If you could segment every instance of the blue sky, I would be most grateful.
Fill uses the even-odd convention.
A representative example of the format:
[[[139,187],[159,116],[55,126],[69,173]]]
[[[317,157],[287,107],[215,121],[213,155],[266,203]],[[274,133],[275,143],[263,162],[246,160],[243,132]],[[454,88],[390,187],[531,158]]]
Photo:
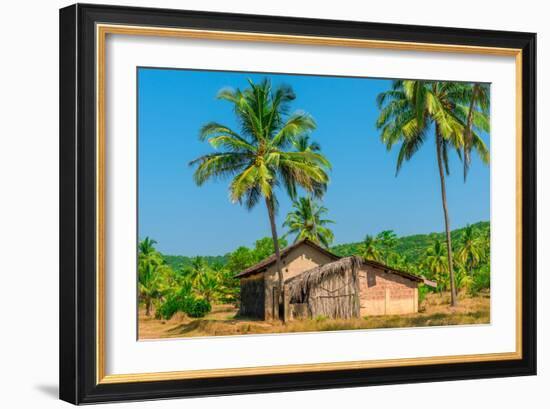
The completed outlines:
[[[138,161],[139,238],[149,236],[158,242],[157,248],[164,253],[192,256],[225,254],[242,245],[251,246],[257,239],[270,235],[267,212],[261,201],[252,212],[229,201],[228,182],[209,182],[201,187],[195,186],[189,161],[214,150],[205,142],[198,141],[198,131],[203,124],[214,120],[238,130],[230,103],[214,98],[222,87],[245,88],[249,77],[256,82],[267,76],[275,86],[282,83],[291,85],[297,96],[291,110],[305,110],[315,118],[318,126],[311,137],[322,146],[322,151],[332,164],[331,181],[323,201],[329,210],[328,217],[336,222],[332,227],[336,244],[360,241],[367,235],[390,229],[400,236],[444,230],[444,226],[434,141],[432,136],[411,161],[405,164],[396,178],[395,171],[397,148],[389,152],[380,141],[375,125],[378,110],[375,103],[376,95],[390,86],[392,81],[381,79],[306,76],[140,68],[138,72]],[[490,171],[475,155],[467,183],[463,182],[461,164],[454,153],[451,157],[451,176],[447,178],[448,200],[452,229],[482,220],[490,220]],[[277,222],[280,234],[284,233],[282,222],[292,205],[282,190],[278,195],[280,206]]]

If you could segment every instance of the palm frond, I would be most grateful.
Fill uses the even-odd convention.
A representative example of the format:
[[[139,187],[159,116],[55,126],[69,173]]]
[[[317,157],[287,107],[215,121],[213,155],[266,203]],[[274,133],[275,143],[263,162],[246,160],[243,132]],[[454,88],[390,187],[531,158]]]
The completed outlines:
[[[398,155],[396,165],[396,177],[405,161],[409,161],[414,155],[422,146],[425,143],[426,129],[421,129],[415,138],[403,139]]]
[[[297,112],[290,117],[282,126],[279,131],[275,134],[270,142],[270,146],[276,148],[280,148],[288,146],[288,144],[292,142],[300,135],[311,131],[316,128],[316,124],[313,118],[309,114],[302,112]]]
[[[256,152],[256,147],[250,144],[241,138],[236,137],[229,135],[219,135],[209,139],[208,141],[213,148],[218,149],[221,147],[231,152],[240,152],[244,151],[252,154]]]
[[[198,165],[193,176],[196,184],[200,186],[207,181],[212,179],[216,180],[230,177],[241,171],[243,167],[250,163],[251,159],[251,155],[244,153],[228,152],[205,155],[194,160],[189,163],[190,166]]]

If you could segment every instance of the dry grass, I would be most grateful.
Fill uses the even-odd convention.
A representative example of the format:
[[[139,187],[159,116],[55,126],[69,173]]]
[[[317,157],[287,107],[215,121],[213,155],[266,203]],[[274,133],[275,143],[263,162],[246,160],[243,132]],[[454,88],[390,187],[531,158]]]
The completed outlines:
[[[139,321],[139,339],[148,339],[226,335],[260,334],[269,333],[327,331],[361,329],[413,327],[480,324],[486,324],[490,322],[490,299],[488,294],[482,294],[476,297],[467,297],[463,295],[459,297],[459,305],[453,309],[449,305],[449,294],[429,294],[420,306],[420,312],[415,314],[379,316],[353,319],[327,319],[323,317],[308,320],[292,321],[285,325],[278,321],[262,321],[240,318],[236,318],[237,309],[231,305],[214,305],[211,313],[201,319],[191,319],[182,314],[178,314],[169,320],[157,320],[151,317],[146,317],[143,310],[140,310]]]

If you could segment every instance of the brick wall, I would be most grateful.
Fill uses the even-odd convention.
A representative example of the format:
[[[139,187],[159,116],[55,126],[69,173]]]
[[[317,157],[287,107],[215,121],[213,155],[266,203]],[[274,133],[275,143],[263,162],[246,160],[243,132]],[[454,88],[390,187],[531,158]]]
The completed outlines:
[[[408,279],[393,273],[371,266],[363,266],[359,272],[360,304],[361,316],[395,314],[405,314],[418,312],[418,295],[417,282]]]

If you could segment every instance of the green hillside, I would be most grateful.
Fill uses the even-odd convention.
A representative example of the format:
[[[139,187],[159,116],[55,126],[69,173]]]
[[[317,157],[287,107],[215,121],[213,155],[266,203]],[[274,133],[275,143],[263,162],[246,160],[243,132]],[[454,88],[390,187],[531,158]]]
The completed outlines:
[[[175,270],[185,269],[186,268],[191,267],[194,257],[175,255],[162,255],[166,263]],[[228,262],[229,254],[221,256],[203,256],[208,265],[212,266],[215,265],[224,265]]]
[[[397,240],[397,244],[394,250],[397,253],[406,257],[406,259],[412,262],[416,261],[419,257],[425,253],[426,249],[432,245],[435,240],[443,241],[445,238],[445,232],[437,233],[421,234],[399,237]],[[337,245],[332,247],[331,251],[340,256],[348,256],[358,253],[361,242]],[[487,221],[483,221],[471,225],[477,233],[484,233],[488,231],[491,224]],[[453,241],[460,239],[465,227],[451,231],[451,236]]]
[[[443,241],[446,235],[443,233],[437,233],[421,234],[399,237],[394,251],[406,257],[406,259],[412,262],[416,261],[419,257],[425,253],[426,249],[432,245],[435,240]],[[163,255],[165,260],[173,269],[177,270],[191,266],[193,257],[174,255]],[[331,251],[340,256],[347,256],[357,254],[361,241],[354,243],[350,243],[342,244],[331,247]],[[218,256],[203,256],[209,265],[226,265],[229,260],[229,254]],[[486,221],[471,224],[476,232],[483,233],[489,230],[490,223]],[[465,227],[453,230],[451,234],[453,241],[458,240],[462,234]]]

